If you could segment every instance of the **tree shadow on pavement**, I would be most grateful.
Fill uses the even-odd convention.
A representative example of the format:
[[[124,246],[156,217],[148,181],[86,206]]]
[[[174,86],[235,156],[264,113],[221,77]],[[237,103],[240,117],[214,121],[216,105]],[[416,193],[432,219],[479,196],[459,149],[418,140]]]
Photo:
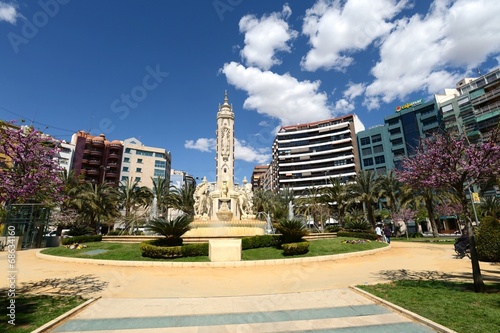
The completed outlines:
[[[382,270],[375,274],[376,277],[391,281],[402,280],[428,280],[451,281],[471,281],[473,278],[472,273],[444,273],[436,271],[414,271],[403,269],[398,270]],[[496,283],[500,283],[500,271],[482,270],[481,271],[484,282]]]
[[[36,282],[32,282],[24,283],[14,291],[18,294],[52,295],[71,296],[77,296],[75,295],[85,296],[103,291],[108,284],[108,282],[101,281],[96,276],[88,274],[89,275],[82,275],[70,278],[50,278]],[[5,293],[7,289],[0,289],[0,293]]]

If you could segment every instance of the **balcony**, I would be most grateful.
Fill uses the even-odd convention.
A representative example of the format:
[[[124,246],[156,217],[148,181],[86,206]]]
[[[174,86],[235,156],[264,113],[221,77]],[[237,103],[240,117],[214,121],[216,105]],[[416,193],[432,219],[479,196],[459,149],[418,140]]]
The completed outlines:
[[[82,164],[88,164],[89,160],[87,159],[82,159]]]
[[[88,164],[89,163],[91,165],[100,165],[101,163],[101,161],[99,160],[89,160]]]
[[[110,153],[108,156],[108,158],[112,159],[116,159],[120,158],[120,155],[119,155],[115,153]]]
[[[90,175],[99,175],[99,170],[93,169],[89,169],[88,171],[87,169],[87,174]]]
[[[92,150],[91,152],[90,150],[90,155],[93,156],[102,156],[102,151],[98,150]]]

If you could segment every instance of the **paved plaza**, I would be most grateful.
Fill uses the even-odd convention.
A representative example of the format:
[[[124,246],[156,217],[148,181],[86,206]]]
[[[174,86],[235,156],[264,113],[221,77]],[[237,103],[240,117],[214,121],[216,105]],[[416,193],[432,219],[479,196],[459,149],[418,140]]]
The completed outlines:
[[[17,252],[17,284],[19,289],[37,293],[76,295],[97,299],[49,330],[51,332],[284,332],[424,332],[447,331],[438,325],[434,327],[424,324],[425,319],[420,320],[354,290],[351,286],[384,282],[400,278],[423,279],[436,278],[450,280],[464,279],[471,280],[470,259],[455,259],[453,245],[393,242],[390,248],[364,255],[345,258],[331,257],[325,261],[318,261],[313,258],[296,261],[253,262],[230,263],[216,267],[199,267],[153,266],[136,266],[129,262],[128,266],[48,260],[37,255],[40,250],[26,250]],[[480,263],[484,281],[500,281],[500,267],[494,263]],[[0,252],[0,261],[6,268],[7,252]],[[7,279],[2,279],[3,289]]]

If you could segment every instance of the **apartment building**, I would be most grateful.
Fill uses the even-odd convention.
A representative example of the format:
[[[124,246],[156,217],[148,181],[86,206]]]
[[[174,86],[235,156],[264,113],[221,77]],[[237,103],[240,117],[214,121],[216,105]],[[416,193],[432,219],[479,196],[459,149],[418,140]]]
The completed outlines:
[[[84,131],[80,131],[72,135],[71,143],[75,148],[72,163],[72,168],[77,177],[82,175],[84,181],[99,184],[105,183],[112,186],[118,186],[123,150],[123,144],[118,140],[108,141],[103,133],[98,136],[92,135]]]
[[[359,157],[356,136],[358,132],[364,130],[364,126],[356,115],[347,115],[342,117],[316,122],[282,127],[277,134],[273,146],[273,159],[271,163],[273,192],[285,189],[293,190],[294,195],[299,196],[307,195],[310,188],[328,186],[329,177],[338,177],[344,180],[355,175],[360,169]]]
[[[258,165],[254,167],[254,168],[251,179],[252,189],[254,191],[260,190],[264,189],[264,183],[263,183],[265,175],[269,167],[268,165]]]
[[[143,145],[142,142],[137,139],[132,137],[127,139],[122,142],[124,148],[120,178],[121,181],[126,181],[130,179],[133,181],[138,180],[138,186],[145,186],[152,189],[153,187],[153,179],[161,177],[167,180],[167,183],[170,183],[171,158],[171,154],[163,148],[151,147]]]
[[[73,159],[75,151],[75,145],[71,143],[68,143],[63,141],[59,145],[59,153],[57,158],[59,166],[63,169],[68,173],[69,173],[72,168],[73,163]]]

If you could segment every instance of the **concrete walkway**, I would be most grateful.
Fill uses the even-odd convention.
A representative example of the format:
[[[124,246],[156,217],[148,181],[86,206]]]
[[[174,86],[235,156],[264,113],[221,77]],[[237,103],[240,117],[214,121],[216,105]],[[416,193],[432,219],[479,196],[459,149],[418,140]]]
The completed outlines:
[[[436,278],[448,280],[472,280],[470,259],[455,259],[452,245],[405,243],[394,242],[387,250],[363,256],[325,261],[304,261],[291,264],[261,265],[257,262],[252,266],[204,267],[112,266],[93,263],[62,262],[42,259],[36,256],[37,250],[20,251],[16,254],[17,282],[18,289],[33,292],[71,295],[78,294],[88,297],[102,297],[54,328],[53,332],[182,332],[423,332],[446,331],[438,325],[431,328],[395,309],[388,308],[377,300],[368,298],[352,290],[349,286],[384,282],[401,278]],[[498,264],[480,263],[485,282],[500,281],[500,270]],[[7,254],[2,251],[0,261],[5,268]],[[4,288],[6,278],[0,287]]]

